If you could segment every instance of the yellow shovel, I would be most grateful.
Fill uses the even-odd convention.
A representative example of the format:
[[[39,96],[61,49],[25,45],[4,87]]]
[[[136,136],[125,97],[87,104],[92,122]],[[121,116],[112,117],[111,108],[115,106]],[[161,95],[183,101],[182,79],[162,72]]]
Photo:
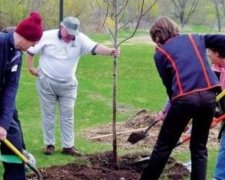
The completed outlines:
[[[42,180],[42,176],[38,170],[32,165],[31,164],[27,158],[14,146],[11,142],[6,139],[2,140],[2,142],[6,144],[10,150],[11,149],[26,165],[33,171],[34,171],[34,172],[37,176],[38,180]]]

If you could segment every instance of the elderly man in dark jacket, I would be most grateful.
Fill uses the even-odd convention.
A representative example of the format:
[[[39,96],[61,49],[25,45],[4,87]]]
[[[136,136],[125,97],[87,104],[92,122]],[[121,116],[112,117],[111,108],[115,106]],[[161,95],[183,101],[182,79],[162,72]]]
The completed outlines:
[[[15,31],[13,30],[7,33],[0,33],[0,140],[4,140],[6,138],[14,144],[21,152],[23,148],[23,144],[22,135],[18,124],[13,117],[16,112],[15,105],[15,101],[19,83],[20,73],[22,61],[22,52],[34,45],[39,41],[43,33],[41,16],[37,13],[32,12],[29,17],[21,21],[16,28]],[[3,165],[5,169],[3,179],[12,180],[22,180],[26,179],[25,173],[25,169],[24,164],[18,164],[3,162]],[[11,150],[3,143],[1,145],[1,154],[6,155],[13,154]]]

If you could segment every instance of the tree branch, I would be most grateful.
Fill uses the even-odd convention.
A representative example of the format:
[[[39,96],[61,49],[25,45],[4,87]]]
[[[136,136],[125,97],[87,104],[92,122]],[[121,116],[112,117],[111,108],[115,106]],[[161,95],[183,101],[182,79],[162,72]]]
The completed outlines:
[[[128,40],[132,38],[135,34],[139,26],[141,20],[143,16],[145,16],[154,6],[158,0],[155,0],[151,6],[144,11],[144,1],[146,0],[142,0],[141,9],[140,14],[135,27],[133,33],[129,36],[124,39],[118,43],[118,47],[123,43]]]

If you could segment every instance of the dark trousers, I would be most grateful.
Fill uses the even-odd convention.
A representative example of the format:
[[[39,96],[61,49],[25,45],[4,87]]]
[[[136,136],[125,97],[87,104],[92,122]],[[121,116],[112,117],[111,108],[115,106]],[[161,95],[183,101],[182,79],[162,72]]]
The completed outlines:
[[[15,110],[13,116],[13,118],[17,123],[21,133],[22,142],[22,146],[24,150],[26,149],[25,142],[24,141],[22,129],[18,114],[18,112],[19,111]]]
[[[18,164],[2,162],[5,170],[3,176],[4,180],[24,180],[26,179],[25,172],[25,168],[24,163]],[[19,126],[17,122],[13,119],[10,124],[10,126],[8,130],[7,131],[7,139],[20,151],[22,151],[24,145],[21,131]],[[14,154],[4,143],[1,143],[1,153],[7,155]]]
[[[182,97],[176,99],[171,102],[171,106],[166,117],[161,129],[155,146],[152,152],[148,165],[144,170],[142,175],[141,180],[157,180],[160,176],[172,151],[176,146],[183,131],[187,125],[192,118],[192,128],[190,146],[192,166],[191,180],[206,180],[207,158],[207,148],[206,146],[208,138],[210,126],[211,124],[215,109],[216,103],[215,96],[216,98],[216,93],[212,91],[204,91],[195,93]]]

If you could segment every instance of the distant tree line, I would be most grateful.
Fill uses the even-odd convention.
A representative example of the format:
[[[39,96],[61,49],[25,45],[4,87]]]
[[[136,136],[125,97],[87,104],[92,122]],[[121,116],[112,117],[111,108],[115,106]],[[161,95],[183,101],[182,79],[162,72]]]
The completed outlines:
[[[154,6],[142,19],[139,27],[144,28],[149,27],[149,24],[156,18],[160,16],[170,16],[183,27],[192,24],[207,26],[213,30],[222,31],[225,26],[225,0],[158,0]],[[39,11],[43,17],[45,29],[57,28],[59,25],[59,0],[0,0],[0,29],[9,26],[15,26],[20,20],[28,15],[30,11]],[[103,27],[101,19],[104,19],[103,7],[107,12],[107,7],[104,6],[105,3],[113,0],[64,0],[64,16],[77,16],[81,21],[83,31],[103,31]],[[139,0],[123,0],[127,6],[126,11],[122,14],[121,23],[125,22],[136,13],[138,13],[141,7],[140,6]],[[144,5],[145,7],[154,2],[154,0],[145,0]],[[136,23],[131,19],[128,27],[132,27]]]

